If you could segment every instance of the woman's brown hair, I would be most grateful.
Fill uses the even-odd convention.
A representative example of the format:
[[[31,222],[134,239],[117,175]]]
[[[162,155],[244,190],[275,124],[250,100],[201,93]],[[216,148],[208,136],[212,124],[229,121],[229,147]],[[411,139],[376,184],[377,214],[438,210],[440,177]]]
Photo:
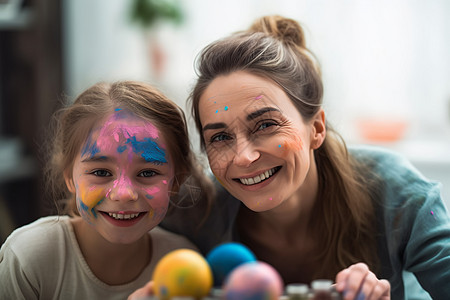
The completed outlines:
[[[267,16],[259,19],[246,31],[236,33],[226,38],[212,43],[201,52],[197,62],[198,80],[190,96],[192,113],[201,137],[203,136],[199,113],[199,101],[206,88],[216,77],[238,71],[246,71],[273,81],[283,89],[306,122],[314,117],[321,109],[323,94],[323,87],[319,65],[312,52],[307,49],[302,27],[294,20],[277,16]],[[339,271],[354,263],[362,261],[368,264],[372,270],[377,270],[376,244],[374,233],[374,206],[364,178],[360,175],[365,167],[359,164],[348,152],[345,144],[338,133],[327,123],[327,135],[322,145],[314,151],[319,177],[319,195],[313,213],[321,218],[312,218],[316,221],[314,225],[322,251],[318,254],[322,267],[314,272],[313,278],[334,278]],[[205,142],[201,138],[201,147],[205,150]]]
[[[163,95],[160,91],[145,83],[132,81],[121,81],[113,83],[98,83],[89,88],[77,97],[73,103],[69,103],[64,107],[55,113],[55,128],[54,138],[46,170],[47,180],[53,199],[66,200],[62,213],[73,215],[79,215],[75,203],[75,196],[68,191],[64,179],[64,174],[72,174],[73,163],[82,146],[87,140],[89,133],[97,122],[118,108],[127,110],[137,116],[153,123],[164,136],[167,143],[167,147],[174,166],[174,180],[172,188],[173,193],[177,192],[182,184],[187,180],[202,191],[205,197],[212,195],[213,188],[211,182],[204,174],[191,149],[185,115],[181,108]]]

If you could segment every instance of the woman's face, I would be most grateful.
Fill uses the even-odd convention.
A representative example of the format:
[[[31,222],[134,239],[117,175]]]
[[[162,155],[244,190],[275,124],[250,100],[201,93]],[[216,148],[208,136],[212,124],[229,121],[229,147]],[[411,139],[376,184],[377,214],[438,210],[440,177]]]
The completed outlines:
[[[201,97],[199,103],[199,115],[203,130],[203,136],[211,170],[224,187],[234,196],[239,199],[249,208],[254,211],[265,211],[276,207],[302,188],[306,189],[311,176],[311,167],[315,168],[312,150],[321,144],[321,137],[317,129],[324,125],[323,112],[319,113],[313,120],[305,122],[284,91],[271,81],[247,72],[239,71],[214,79]]]
[[[167,211],[169,200],[169,192],[174,172],[173,166],[165,145],[166,141],[159,131],[152,123],[139,118],[124,110],[117,109],[93,129],[74,162],[72,177],[66,177],[66,182],[71,192],[76,194],[77,207],[82,218],[107,240],[114,243],[130,243],[137,240],[161,222]]]

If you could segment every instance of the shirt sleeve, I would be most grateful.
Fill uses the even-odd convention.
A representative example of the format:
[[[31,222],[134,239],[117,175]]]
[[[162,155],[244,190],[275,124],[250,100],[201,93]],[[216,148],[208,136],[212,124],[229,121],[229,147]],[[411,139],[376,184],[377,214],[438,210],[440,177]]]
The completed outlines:
[[[449,214],[440,196],[440,189],[438,184],[434,184],[422,198],[415,199],[406,210],[407,220],[411,220],[406,241],[406,245],[403,256],[404,269],[415,274],[417,279],[422,286],[430,295],[434,299],[446,299],[450,293],[450,219]]]
[[[0,299],[38,299],[38,295],[37,291],[30,281],[22,265],[20,260],[13,251],[7,244],[4,244],[0,252]]]

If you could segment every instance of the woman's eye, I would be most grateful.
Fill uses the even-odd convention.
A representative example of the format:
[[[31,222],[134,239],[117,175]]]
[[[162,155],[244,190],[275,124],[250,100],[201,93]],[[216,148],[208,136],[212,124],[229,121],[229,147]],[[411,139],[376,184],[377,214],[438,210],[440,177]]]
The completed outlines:
[[[92,174],[99,177],[105,177],[112,176],[112,175],[109,171],[102,169],[98,169],[100,170],[96,170],[91,173]]]
[[[138,175],[138,177],[152,177],[157,175],[157,173],[155,171],[151,170],[145,170],[141,172]]]
[[[277,126],[278,124],[272,121],[266,121],[259,123],[257,126],[256,131],[263,130],[273,126]]]
[[[220,133],[221,134],[217,134],[211,137],[210,141],[211,143],[224,141],[232,139],[231,138],[230,136],[226,134]]]

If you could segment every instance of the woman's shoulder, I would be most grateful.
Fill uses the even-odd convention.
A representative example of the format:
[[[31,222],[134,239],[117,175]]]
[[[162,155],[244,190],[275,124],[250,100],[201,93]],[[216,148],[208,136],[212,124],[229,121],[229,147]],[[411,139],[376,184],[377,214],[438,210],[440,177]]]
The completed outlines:
[[[378,146],[366,145],[354,145],[348,147],[350,155],[351,155],[362,164],[368,166],[371,171],[376,173],[380,177],[393,182],[397,182],[398,181],[403,182],[406,180],[412,182],[416,182],[429,183],[427,179],[405,156],[400,153],[390,149]]]
[[[409,161],[401,154],[391,149],[379,146],[371,145],[352,145],[348,147],[348,149],[350,154],[359,160],[363,161],[368,159],[376,162],[379,164],[390,164],[394,163],[397,164],[410,165]]]

